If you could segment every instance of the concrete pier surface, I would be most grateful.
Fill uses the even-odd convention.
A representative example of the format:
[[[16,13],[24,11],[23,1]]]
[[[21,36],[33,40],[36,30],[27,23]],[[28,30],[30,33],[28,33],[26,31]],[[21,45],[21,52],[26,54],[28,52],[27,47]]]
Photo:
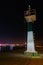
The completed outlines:
[[[13,58],[9,58],[2,60],[1,58],[0,63],[0,65],[43,65],[43,59],[39,59],[38,57],[38,59],[34,58],[35,59],[28,59],[30,58],[26,59],[28,58],[22,58],[17,57]]]
[[[43,65],[43,58],[35,58],[23,57],[19,55],[17,56],[16,54],[16,57],[14,53],[0,53],[0,65]]]

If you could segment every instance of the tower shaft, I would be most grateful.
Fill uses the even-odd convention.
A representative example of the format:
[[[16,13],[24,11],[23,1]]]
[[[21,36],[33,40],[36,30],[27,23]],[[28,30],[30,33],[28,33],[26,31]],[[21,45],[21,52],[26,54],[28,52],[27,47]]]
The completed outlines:
[[[33,23],[31,22],[27,22],[27,52],[35,52],[34,42],[33,31],[33,25],[32,27]]]

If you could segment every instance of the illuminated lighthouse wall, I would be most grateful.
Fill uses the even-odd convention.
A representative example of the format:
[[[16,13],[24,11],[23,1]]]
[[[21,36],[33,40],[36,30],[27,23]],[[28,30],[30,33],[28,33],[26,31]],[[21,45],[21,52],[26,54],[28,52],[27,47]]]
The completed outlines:
[[[28,22],[27,23],[27,52],[35,52],[34,42],[33,31],[32,24],[34,24],[30,21]]]

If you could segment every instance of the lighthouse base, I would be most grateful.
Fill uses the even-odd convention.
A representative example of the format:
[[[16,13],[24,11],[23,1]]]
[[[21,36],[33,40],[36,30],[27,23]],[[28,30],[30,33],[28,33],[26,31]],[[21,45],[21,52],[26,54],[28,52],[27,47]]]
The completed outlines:
[[[38,52],[36,51],[32,52],[26,51],[25,50],[24,55],[29,56],[38,56]]]

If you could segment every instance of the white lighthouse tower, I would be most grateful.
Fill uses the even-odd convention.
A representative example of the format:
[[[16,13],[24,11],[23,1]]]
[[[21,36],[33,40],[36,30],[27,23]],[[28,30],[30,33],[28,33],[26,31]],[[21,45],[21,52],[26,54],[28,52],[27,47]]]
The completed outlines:
[[[26,54],[31,53],[29,54],[34,54],[34,55],[38,52],[35,51],[34,38],[33,30],[32,25],[36,20],[36,10],[35,9],[31,9],[30,4],[29,7],[27,11],[25,11],[24,16],[25,20],[26,18],[27,26],[27,50],[25,52]]]

